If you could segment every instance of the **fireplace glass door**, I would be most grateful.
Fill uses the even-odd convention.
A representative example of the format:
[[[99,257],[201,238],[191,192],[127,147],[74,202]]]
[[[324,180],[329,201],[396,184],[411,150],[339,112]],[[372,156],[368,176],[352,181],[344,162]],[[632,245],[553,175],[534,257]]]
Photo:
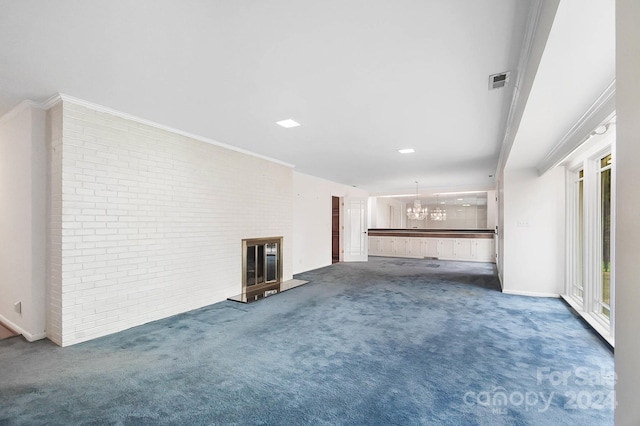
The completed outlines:
[[[246,286],[250,286],[278,281],[278,243],[273,242],[264,244],[250,245],[246,246],[246,257],[247,261],[246,270]]]
[[[279,291],[281,271],[281,238],[272,238],[270,239],[243,240],[244,259],[243,284],[243,293],[247,298],[256,299],[264,297]]]

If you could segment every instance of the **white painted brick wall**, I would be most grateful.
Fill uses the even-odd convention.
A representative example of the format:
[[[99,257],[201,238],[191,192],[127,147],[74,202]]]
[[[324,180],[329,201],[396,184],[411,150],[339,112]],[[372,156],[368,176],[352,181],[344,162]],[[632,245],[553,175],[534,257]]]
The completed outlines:
[[[47,306],[46,312],[47,318],[47,337],[59,345],[63,345],[62,332],[62,305],[63,291],[62,284],[63,276],[62,253],[64,248],[73,248],[73,244],[80,241],[81,236],[76,237],[67,230],[62,230],[62,217],[65,212],[62,206],[62,151],[63,147],[62,134],[63,121],[62,116],[62,105],[58,104],[50,109],[47,114],[47,123],[49,130],[50,174],[48,194],[49,214],[49,219],[47,265]],[[70,279],[69,288],[74,285],[74,279]],[[62,243],[63,238],[69,239],[66,243]],[[68,268],[69,264],[63,266]]]
[[[52,244],[50,337],[58,344],[70,345],[223,300],[241,292],[241,239],[283,235],[284,280],[292,278],[292,169],[285,166],[64,101],[61,106],[62,116],[57,118],[56,107],[51,111],[51,119],[60,119],[62,124],[61,155],[52,155],[52,180],[59,178],[62,185],[52,182],[52,242],[60,235],[59,244]]]

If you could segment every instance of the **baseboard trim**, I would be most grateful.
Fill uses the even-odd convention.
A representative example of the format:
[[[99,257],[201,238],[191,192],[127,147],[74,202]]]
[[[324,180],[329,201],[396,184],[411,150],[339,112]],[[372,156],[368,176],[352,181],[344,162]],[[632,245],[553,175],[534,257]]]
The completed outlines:
[[[31,333],[25,330],[21,327],[0,314],[0,321],[8,327],[17,333],[21,334],[27,341],[32,342],[46,338],[46,332],[38,333]]]
[[[427,260],[438,260],[442,261],[463,262],[488,263],[496,264],[495,260],[487,259],[475,259],[465,258],[443,257],[419,256],[404,255],[382,254],[373,254],[369,253],[368,256],[373,257],[378,257],[397,258],[404,259]]]
[[[523,291],[504,289],[501,291],[505,294],[525,296],[532,297],[556,298],[560,298],[560,294],[556,293],[537,292]]]
[[[26,332],[22,333],[22,334],[25,338],[27,340],[30,342],[41,340],[46,338],[46,331],[45,333],[41,333],[33,334]]]
[[[582,307],[572,298],[564,294],[560,297],[565,303],[579,315],[583,322],[587,324],[602,341],[607,344],[610,350],[614,351],[615,345],[614,337],[610,333],[605,327],[588,313],[582,310]]]

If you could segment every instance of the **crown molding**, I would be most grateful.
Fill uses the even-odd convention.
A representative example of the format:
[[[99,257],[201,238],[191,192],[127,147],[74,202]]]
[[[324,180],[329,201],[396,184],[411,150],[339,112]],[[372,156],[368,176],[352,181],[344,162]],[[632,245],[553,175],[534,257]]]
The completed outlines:
[[[58,104],[62,102],[63,98],[62,99],[63,95],[59,93],[56,93],[41,103],[43,107],[47,110],[51,109],[53,107]]]
[[[599,126],[608,122],[615,113],[616,106],[615,95],[616,93],[615,78],[580,118],[536,166],[540,175],[557,166],[588,139],[592,131]]]
[[[254,157],[291,168],[295,168],[295,165],[283,161],[259,154],[237,147],[230,145],[208,138],[168,126],[104,106],[61,93],[56,93],[41,104],[47,110],[60,103],[66,102],[100,112],[116,116],[120,118],[141,124],[203,142]]]

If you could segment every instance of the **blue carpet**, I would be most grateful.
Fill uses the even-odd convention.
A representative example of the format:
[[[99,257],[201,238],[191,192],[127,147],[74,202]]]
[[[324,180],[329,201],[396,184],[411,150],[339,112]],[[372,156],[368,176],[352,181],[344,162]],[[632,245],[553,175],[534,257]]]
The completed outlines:
[[[20,336],[0,341],[0,424],[129,424],[378,425],[613,425],[612,392],[613,355],[560,300],[505,295],[499,292],[494,264],[382,258],[370,258],[370,262],[335,265],[295,276],[311,283],[249,305],[227,301],[64,349],[46,341],[27,343]]]

